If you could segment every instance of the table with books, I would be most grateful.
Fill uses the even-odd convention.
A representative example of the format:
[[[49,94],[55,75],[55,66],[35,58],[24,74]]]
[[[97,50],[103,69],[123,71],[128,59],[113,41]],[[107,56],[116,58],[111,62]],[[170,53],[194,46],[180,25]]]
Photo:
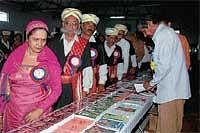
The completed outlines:
[[[148,111],[151,107],[153,103],[153,94],[145,92],[139,93],[139,94],[135,92],[134,84],[139,81],[135,80],[124,80],[110,86],[106,88],[105,92],[97,94],[94,94],[89,97],[85,98],[80,101],[76,101],[45,116],[34,122],[20,127],[10,132],[28,133],[30,132],[53,133],[103,133],[101,132],[112,133],[116,132],[125,133],[130,133],[135,127],[142,118]]]

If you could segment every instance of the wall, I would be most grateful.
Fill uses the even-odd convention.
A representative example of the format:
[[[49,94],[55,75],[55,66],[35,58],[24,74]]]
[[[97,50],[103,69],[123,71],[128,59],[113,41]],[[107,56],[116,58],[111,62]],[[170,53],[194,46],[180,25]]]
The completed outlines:
[[[5,7],[1,5],[0,4],[0,9],[1,11],[5,11],[9,13],[9,23],[5,22],[0,22],[0,30],[5,29],[13,31],[22,31],[24,30],[26,25],[29,20],[34,19],[41,19],[45,21],[49,27],[50,31],[53,31],[54,29],[54,27],[61,25],[59,24],[59,20],[54,19],[52,16],[42,13],[35,13],[23,12],[16,9]]]
[[[167,6],[166,8],[167,8],[165,13],[163,14],[172,17],[176,21],[181,24],[183,29],[182,28],[183,34],[185,34],[186,35],[189,41],[191,46],[195,46],[198,44],[199,26],[199,22],[198,17],[199,19],[198,8],[195,7],[193,10],[193,6],[189,6],[181,7],[186,10],[184,10],[186,15],[183,15],[183,11],[181,10],[177,10],[176,12],[172,12],[175,10],[176,6],[174,7],[170,7],[169,11]],[[60,26],[60,19],[44,13],[35,13],[23,12],[12,8],[8,8],[7,6],[0,5],[0,11],[1,9],[7,11],[9,11],[8,12],[10,16],[10,23],[0,22],[0,30],[3,29],[7,29],[21,31],[24,29],[26,24],[28,20],[35,18],[40,18],[44,19],[47,23],[49,27],[50,31],[54,31],[54,28]],[[136,27],[136,18],[130,18],[127,20],[122,20],[114,19],[116,20],[107,19],[103,19],[101,18],[97,28],[99,32],[104,33],[106,27],[113,27],[115,24],[120,23],[125,24],[129,27],[129,32],[134,32]],[[186,11],[191,11],[189,12]]]

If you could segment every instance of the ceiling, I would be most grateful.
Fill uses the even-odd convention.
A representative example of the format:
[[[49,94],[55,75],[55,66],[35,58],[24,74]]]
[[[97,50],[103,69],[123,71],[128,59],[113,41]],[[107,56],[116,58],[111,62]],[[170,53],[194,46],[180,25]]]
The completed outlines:
[[[6,7],[6,9],[28,13],[32,13],[37,12],[46,14],[57,20],[60,20],[60,15],[64,8],[71,7],[80,9],[84,13],[93,13],[100,17],[102,23],[105,19],[107,23],[110,21],[109,16],[125,16],[126,18],[121,21],[126,22],[130,20],[134,20],[130,22],[132,22],[138,19],[142,15],[149,13],[154,13],[162,15],[162,16],[170,18],[174,22],[180,24],[184,32],[190,34],[191,37],[196,37],[192,40],[198,40],[199,32],[199,14],[200,0],[0,0],[0,7]]]
[[[161,9],[171,6],[177,5],[182,3],[184,2],[179,2],[182,0],[180,0],[176,2],[172,1],[172,2],[163,1],[141,0],[0,0],[0,4],[15,8],[21,11],[26,12],[43,12],[56,16],[60,17],[60,15],[63,9],[67,7],[72,7],[80,9],[83,13],[94,13],[101,18],[105,18],[111,16],[117,16],[121,15],[126,16],[137,17],[143,14],[151,12],[156,12]]]

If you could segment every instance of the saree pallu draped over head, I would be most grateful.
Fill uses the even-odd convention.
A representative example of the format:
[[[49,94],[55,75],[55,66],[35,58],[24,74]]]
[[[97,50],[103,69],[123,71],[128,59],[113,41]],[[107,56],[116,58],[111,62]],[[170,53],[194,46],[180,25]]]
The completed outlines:
[[[9,94],[10,98],[7,102],[0,101],[0,105],[4,104],[4,107],[0,110],[3,115],[3,131],[6,132],[18,127],[19,126],[27,123],[25,120],[25,116],[30,112],[37,108],[41,108],[44,104],[49,106],[49,103],[46,103],[47,99],[52,93],[52,81],[56,80],[53,74],[53,70],[60,73],[60,68],[57,67],[55,60],[48,60],[53,58],[51,53],[46,45],[38,56],[37,59],[38,64],[36,66],[26,65],[21,65],[26,52],[28,45],[26,41],[24,44],[20,46],[10,55],[3,68],[0,75],[7,75],[0,77],[5,81],[9,81],[10,89],[4,88],[1,89],[2,94]],[[43,116],[51,110],[51,105],[44,110]],[[6,82],[3,83],[3,86],[6,86]],[[52,70],[48,69],[51,67]],[[51,81],[49,80],[51,76]]]
[[[75,41],[71,50],[69,54],[63,70],[64,72],[64,76],[70,77],[71,83],[72,84],[73,100],[74,101],[82,99],[83,95],[82,82],[82,71],[78,71],[78,69],[81,65],[82,63],[81,58],[85,48],[87,44],[87,41],[83,38],[79,37],[79,41]]]

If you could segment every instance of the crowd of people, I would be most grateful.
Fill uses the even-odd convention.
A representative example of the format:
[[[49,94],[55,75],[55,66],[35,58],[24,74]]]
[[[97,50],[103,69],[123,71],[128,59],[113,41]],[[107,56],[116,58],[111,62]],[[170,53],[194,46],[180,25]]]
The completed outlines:
[[[26,40],[22,43],[22,34],[16,33],[12,45],[8,42],[10,34],[10,31],[2,31],[2,38],[0,44],[1,67],[0,82],[0,127],[4,133],[24,124],[37,120],[40,116],[45,115],[51,111],[58,109],[75,101],[91,95],[95,93],[100,93],[105,91],[106,87],[127,77],[130,73],[134,75],[139,71],[150,70],[154,71],[153,80],[144,82],[144,87],[148,90],[152,90],[156,88],[156,93],[155,102],[159,104],[159,127],[158,131],[162,133],[166,132],[174,133],[181,130],[182,124],[184,101],[190,97],[190,89],[187,69],[190,69],[190,61],[188,55],[188,44],[186,39],[184,44],[187,44],[184,48],[181,40],[172,28],[162,22],[161,19],[156,19],[152,17],[145,17],[138,21],[137,28],[137,32],[133,33],[128,33],[127,27],[123,24],[117,24],[112,27],[107,27],[104,34],[95,35],[100,18],[94,14],[83,14],[80,10],[73,8],[67,8],[62,11],[61,18],[62,23],[61,34],[56,35],[52,38],[48,40],[49,31],[46,23],[41,20],[31,20],[26,27]],[[148,41],[151,37],[153,41]]]

